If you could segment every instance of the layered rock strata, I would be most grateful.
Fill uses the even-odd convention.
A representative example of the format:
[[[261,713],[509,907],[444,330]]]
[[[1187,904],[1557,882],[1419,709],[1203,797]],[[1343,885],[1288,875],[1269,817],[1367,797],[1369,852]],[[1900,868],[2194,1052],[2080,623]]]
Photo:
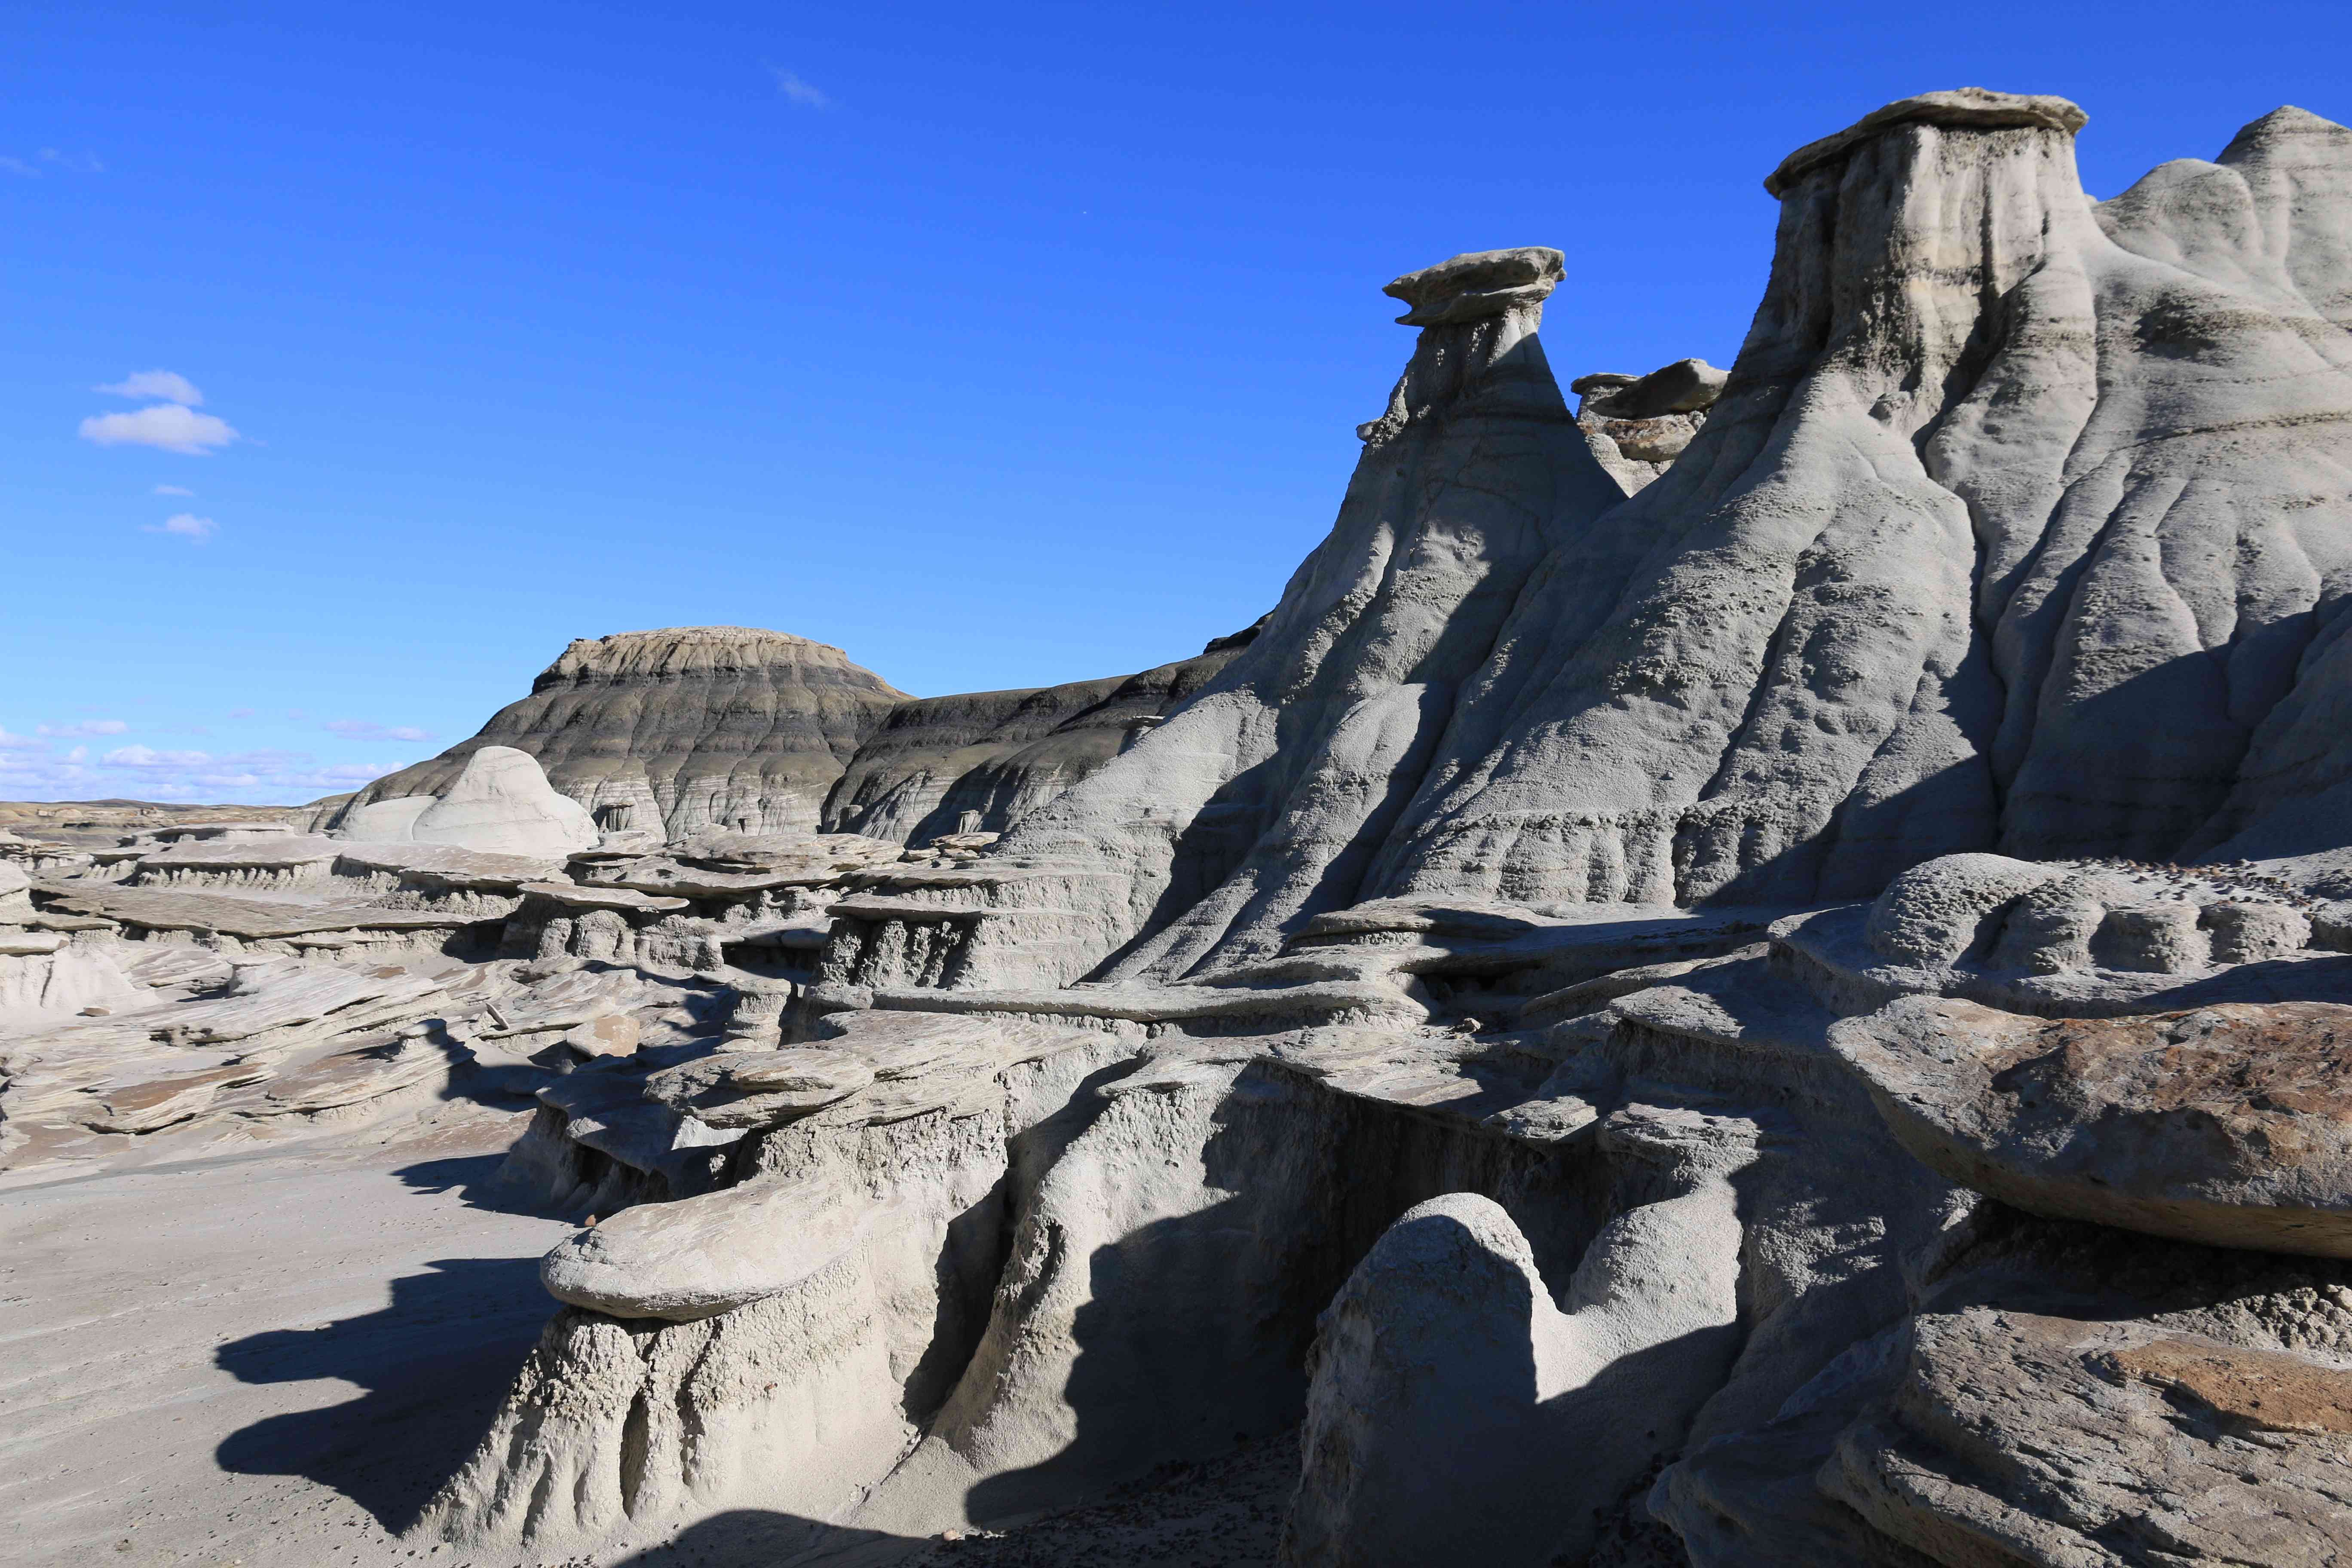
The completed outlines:
[[[1257,634],[1255,626],[1210,642],[1201,655],[1135,674],[1047,688],[910,700],[894,710],[861,745],[824,802],[825,828],[919,845],[963,832],[1000,833],[1021,816],[1094,773],[1215,676]]]
[[[514,748],[535,757],[557,790],[589,809],[600,828],[653,829],[667,838],[710,826],[759,833],[814,829],[825,795],[859,744],[906,696],[833,647],[783,633],[740,627],[687,627],[579,639],[533,681],[530,695],[498,711],[475,737],[428,761],[376,781],[319,825],[331,831],[374,805],[404,796],[439,795],[473,753],[485,747]]]

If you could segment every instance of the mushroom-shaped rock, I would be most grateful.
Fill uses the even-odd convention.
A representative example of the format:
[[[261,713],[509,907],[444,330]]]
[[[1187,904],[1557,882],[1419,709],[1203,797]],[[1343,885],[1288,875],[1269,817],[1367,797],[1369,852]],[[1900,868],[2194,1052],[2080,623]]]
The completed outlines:
[[[1399,321],[1402,324],[1423,326],[1457,323],[1499,316],[1512,310],[1541,304],[1564,276],[1564,256],[1559,250],[1542,247],[1525,247],[1459,255],[1444,262],[1396,278],[1382,290],[1412,307]]]
[[[836,1103],[871,1084],[875,1068],[856,1053],[836,1047],[802,1047],[779,1049],[722,1052],[656,1073],[646,1083],[646,1096],[717,1128],[771,1127]]]
[[[1895,962],[1927,967],[1944,967],[1989,953],[2000,929],[2000,917],[2019,900],[2061,876],[2057,869],[1987,853],[1965,853],[1941,857],[1915,867],[1895,877],[1874,904],[1865,929],[1865,940],[1872,950]]]
[[[1908,997],[1832,1028],[1830,1042],[1865,1079],[1882,1114],[1904,1147],[1938,1173],[2023,1211],[2221,1247],[2352,1258],[2352,1007],[2320,1004],[2224,1005],[2187,1012],[2109,1019],[2047,1019],[2007,1014],[1964,1001]]]
[[[733,1187],[674,1202],[635,1205],[557,1246],[541,1261],[541,1282],[559,1300],[618,1317],[691,1322],[791,1289],[852,1253],[875,1218],[887,1207],[828,1178],[817,1178]]]

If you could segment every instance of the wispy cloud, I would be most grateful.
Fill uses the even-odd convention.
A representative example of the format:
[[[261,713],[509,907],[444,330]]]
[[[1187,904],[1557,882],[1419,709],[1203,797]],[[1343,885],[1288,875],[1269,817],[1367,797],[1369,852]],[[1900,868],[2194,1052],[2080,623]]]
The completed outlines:
[[[41,724],[37,726],[37,734],[45,737],[68,737],[109,735],[125,733],[129,727],[126,721],[115,719],[98,719],[60,725]]]
[[[129,413],[114,413],[85,418],[79,426],[79,437],[100,446],[140,445],[188,455],[207,455],[241,438],[239,433],[218,416],[194,412],[183,405],[163,403]]]
[[[417,742],[428,739],[430,731],[413,726],[387,726],[376,721],[343,719],[326,721],[322,728],[346,739]]]
[[[162,766],[189,767],[212,763],[214,759],[211,754],[201,751],[157,751],[142,744],[135,743],[108,752],[101,760],[105,765],[145,768]]]
[[[824,110],[831,107],[834,101],[828,94],[800,78],[795,73],[772,65],[769,68],[782,96],[795,106],[814,110]]]
[[[0,726],[0,751],[16,751],[47,750],[46,742],[34,737],[13,734]]]
[[[198,543],[207,541],[217,531],[217,524],[215,520],[184,512],[173,515],[159,525],[142,525],[142,531],[181,536]]]
[[[256,710],[249,707],[230,710],[226,717],[234,721],[251,720],[256,714]]]
[[[178,373],[157,369],[132,373],[120,383],[100,384],[92,388],[95,392],[127,398],[161,398],[169,402],[191,406],[203,405],[204,398],[199,389]]]
[[[200,751],[161,751],[140,745],[119,747],[93,762],[87,747],[78,746],[60,755],[37,751],[20,745],[0,748],[0,798],[43,800],[85,799],[129,795],[163,801],[209,801],[285,805],[353,789],[405,764],[400,762],[321,765],[308,752],[266,750],[218,755]]]
[[[54,148],[43,148],[34,160],[0,155],[0,172],[26,178],[41,178],[45,173],[96,174],[104,172],[105,165],[96,155],[87,152],[68,153]]]
[[[193,489],[184,487],[167,484],[157,484],[152,487],[151,493],[157,496],[185,498],[192,498],[195,493]]]

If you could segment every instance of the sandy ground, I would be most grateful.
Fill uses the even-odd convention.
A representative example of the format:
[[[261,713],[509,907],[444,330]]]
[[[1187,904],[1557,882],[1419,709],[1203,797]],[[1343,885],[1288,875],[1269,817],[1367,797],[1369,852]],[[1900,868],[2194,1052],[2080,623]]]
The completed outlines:
[[[488,1180],[522,1119],[471,1108],[394,1138],[358,1134],[16,1186],[0,1195],[0,1561],[27,1568],[66,1563],[259,1568],[457,1561],[393,1538],[471,1448],[551,1309],[536,1280],[536,1259],[569,1228],[563,1221],[500,1207]]]
[[[521,1208],[492,1178],[528,1116],[454,1102],[413,1123],[41,1179],[37,1172],[0,1186],[0,1560],[14,1568],[504,1568],[509,1558],[398,1539],[431,1494],[467,1458],[554,1306],[537,1283],[537,1260],[571,1224]],[[1294,1436],[1269,1440],[1208,1465],[1171,1467],[1092,1507],[960,1541],[909,1541],[751,1510],[719,1515],[619,1560],[636,1568],[772,1568],[788,1562],[1055,1568],[1134,1563],[1199,1568],[1269,1563],[1297,1463]]]

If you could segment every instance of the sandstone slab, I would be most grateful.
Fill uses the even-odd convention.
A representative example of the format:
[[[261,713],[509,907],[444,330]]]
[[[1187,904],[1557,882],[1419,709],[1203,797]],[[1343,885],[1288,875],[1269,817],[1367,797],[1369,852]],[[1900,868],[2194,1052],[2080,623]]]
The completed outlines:
[[[2029,1212],[2221,1246],[2352,1258],[2352,1007],[2324,1004],[2225,1005],[2182,1013],[2105,1019],[2040,1019],[2002,1013],[1964,1001],[1909,997],[1832,1028],[1832,1044],[1863,1075],[1895,1135],[1918,1158],[1947,1177]]]

